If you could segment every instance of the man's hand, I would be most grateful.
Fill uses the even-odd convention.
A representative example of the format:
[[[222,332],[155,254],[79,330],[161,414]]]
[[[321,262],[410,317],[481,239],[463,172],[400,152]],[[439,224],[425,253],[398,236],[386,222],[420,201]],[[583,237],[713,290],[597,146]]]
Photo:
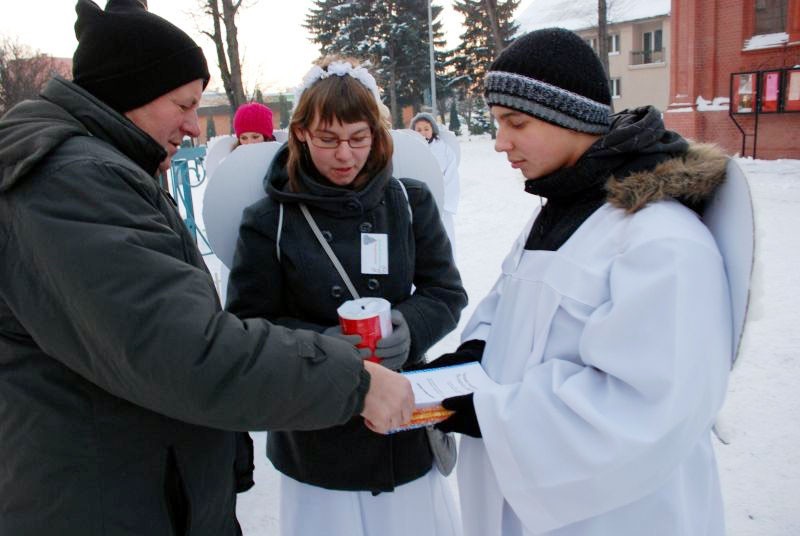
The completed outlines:
[[[371,377],[370,386],[365,399],[364,408],[361,414],[364,418],[366,426],[374,432],[383,434],[409,421],[414,409],[414,397],[410,382],[401,375],[375,363],[364,361],[364,367]]]

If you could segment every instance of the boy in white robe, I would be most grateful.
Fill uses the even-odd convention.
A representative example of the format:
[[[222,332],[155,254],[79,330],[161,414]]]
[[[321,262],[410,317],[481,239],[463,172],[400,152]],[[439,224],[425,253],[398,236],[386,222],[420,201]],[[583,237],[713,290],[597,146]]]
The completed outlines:
[[[723,535],[725,531],[719,482],[711,441],[711,428],[724,397],[732,355],[732,323],[727,278],[718,248],[698,214],[724,177],[726,158],[714,148],[690,144],[676,133],[665,130],[659,111],[649,106],[612,115],[607,78],[597,56],[577,35],[562,29],[544,29],[520,37],[494,61],[486,78],[485,96],[498,125],[496,147],[526,178],[526,191],[545,199],[507,256],[494,288],[478,307],[464,331],[460,349],[433,362],[433,366],[479,360],[498,387],[444,401],[456,413],[437,427],[463,434],[458,473],[465,534],[473,536],[555,535],[560,536]]]

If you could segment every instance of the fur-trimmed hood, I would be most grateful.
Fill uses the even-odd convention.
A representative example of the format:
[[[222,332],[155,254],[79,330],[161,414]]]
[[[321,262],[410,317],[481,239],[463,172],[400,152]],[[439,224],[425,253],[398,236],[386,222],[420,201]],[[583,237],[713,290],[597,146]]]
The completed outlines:
[[[702,206],[725,180],[725,173],[728,157],[715,145],[691,142],[686,154],[662,162],[650,170],[632,173],[620,181],[612,175],[607,182],[608,202],[631,213],[638,211],[649,203],[665,199],[676,199],[692,207]]]
[[[719,185],[724,181],[727,157],[714,146],[693,143],[664,127],[661,112],[650,106],[620,112],[613,116],[611,132],[596,140],[573,166],[562,168],[541,178],[529,179],[525,183],[527,192],[547,198],[547,202],[534,223],[525,249],[557,250],[593,212],[607,202],[630,213],[634,213],[649,203],[666,199],[675,199],[700,214]]]

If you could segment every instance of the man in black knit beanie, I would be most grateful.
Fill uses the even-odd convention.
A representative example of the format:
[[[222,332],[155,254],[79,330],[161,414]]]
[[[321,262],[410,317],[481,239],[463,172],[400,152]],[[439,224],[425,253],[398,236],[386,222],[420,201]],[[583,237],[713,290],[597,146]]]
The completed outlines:
[[[715,241],[697,214],[724,179],[726,158],[714,148],[690,143],[664,128],[660,112],[649,106],[612,114],[607,77],[594,51],[571,31],[551,27],[518,37],[492,64],[485,79],[485,97],[498,126],[495,148],[525,177],[525,190],[542,198],[533,203],[533,216],[505,260],[495,287],[479,305],[463,333],[461,348],[430,365],[479,361],[499,387],[445,400],[443,406],[456,412],[436,427],[463,434],[457,468],[463,520],[466,536],[534,535],[573,536],[606,535],[724,535],[724,516],[710,432],[725,393],[732,356],[732,321],[726,273]]]
[[[351,341],[273,325],[263,319],[242,319],[221,310],[215,287],[195,242],[170,197],[154,178],[158,170],[167,168],[184,136],[199,136],[197,109],[209,75],[201,49],[181,30],[147,10],[139,0],[109,0],[104,10],[89,0],[78,0],[73,83],[55,76],[37,98],[19,103],[0,119],[0,481],[0,534],[19,536],[76,535],[241,535],[236,518],[236,493],[251,485],[247,466],[235,468],[235,431],[277,429],[285,430],[330,428],[361,414],[375,431],[384,433],[410,419],[414,394],[406,378],[376,363],[364,362]]]

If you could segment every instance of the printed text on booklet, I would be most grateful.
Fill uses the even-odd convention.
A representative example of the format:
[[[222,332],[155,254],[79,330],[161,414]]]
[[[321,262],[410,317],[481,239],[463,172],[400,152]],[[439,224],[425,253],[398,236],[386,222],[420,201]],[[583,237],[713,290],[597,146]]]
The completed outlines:
[[[472,393],[496,384],[485,372],[478,362],[464,364],[403,373],[411,383],[415,398],[415,410],[410,421],[394,431],[406,430],[434,424],[447,418],[452,412],[443,408],[440,403],[446,398]]]

